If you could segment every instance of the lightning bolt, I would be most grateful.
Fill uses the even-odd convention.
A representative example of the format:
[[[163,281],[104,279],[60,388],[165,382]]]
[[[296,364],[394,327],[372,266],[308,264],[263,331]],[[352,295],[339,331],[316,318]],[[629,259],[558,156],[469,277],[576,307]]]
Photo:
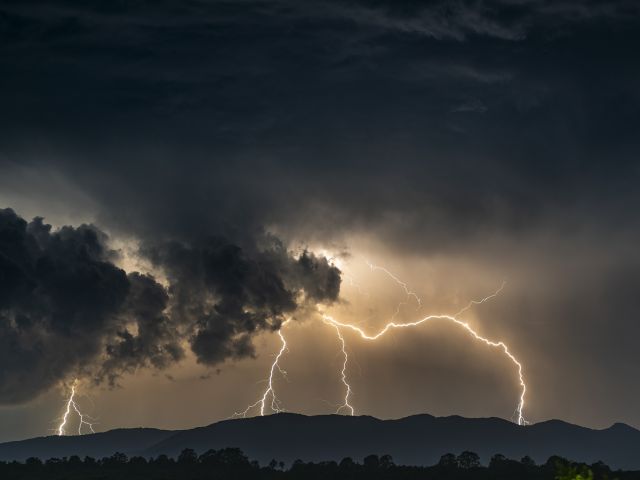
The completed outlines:
[[[76,391],[78,380],[75,379],[71,386],[70,394],[66,404],[66,410],[61,418],[61,422],[57,429],[58,436],[66,435],[65,425],[66,425],[72,410],[76,413],[79,419],[78,431],[78,435],[82,435],[82,427],[86,425],[92,433],[95,433],[92,425],[94,424],[84,419],[94,420],[89,416],[82,413],[75,399]]]
[[[338,325],[323,317],[323,321],[329,325],[333,326],[339,339],[343,356],[343,362],[341,372],[341,380],[346,389],[343,404],[339,405],[335,413],[337,414],[344,409],[348,409],[352,417],[355,413],[354,407],[349,402],[349,398],[352,392],[350,384],[348,382],[346,373],[348,361],[348,355],[346,350],[346,346],[344,338]]]
[[[475,339],[489,346],[501,349],[511,362],[516,366],[521,390],[515,414],[518,425],[528,424],[524,417],[524,412],[526,389],[522,365],[510,351],[507,345],[502,341],[494,341],[486,338],[477,333],[468,323],[456,318],[471,308],[472,306],[482,304],[498,295],[504,287],[504,281],[499,289],[492,294],[478,301],[472,301],[466,306],[454,315],[428,315],[414,322],[402,323],[391,321],[375,334],[368,334],[361,328],[355,325],[341,322],[328,315],[323,314],[323,320],[334,327],[338,331],[345,358],[342,371],[342,378],[348,390],[344,401],[348,406],[348,398],[351,393],[351,388],[346,378],[346,366],[348,359],[344,339],[340,333],[341,328],[349,329],[359,334],[362,339],[369,341],[375,341],[393,329],[416,327],[432,320],[443,320],[451,322],[463,328]],[[398,280],[401,284],[406,286],[405,290],[411,293],[406,285]]]
[[[280,413],[285,411],[277,397],[274,386],[274,375],[277,369],[286,379],[287,374],[279,365],[280,359],[287,349],[287,343],[281,329],[289,322],[288,318],[281,326],[278,332],[281,342],[281,348],[275,357],[270,369],[270,373],[267,382],[267,387],[260,398],[254,403],[247,406],[246,409],[240,412],[236,412],[229,418],[246,418],[250,411],[258,407],[261,416],[264,416],[267,405],[267,401],[270,396],[271,400],[269,406],[272,412],[276,413]]]
[[[480,300],[471,300],[464,308],[460,310],[452,316],[458,317],[467,311],[474,306],[482,304],[498,296],[503,290],[506,285],[506,281],[503,281],[499,288],[495,292],[488,296]]]
[[[406,283],[402,281],[395,275],[385,268],[380,266],[375,265],[367,261],[365,262],[373,272],[377,270],[383,272],[401,286],[406,293],[407,297],[411,297],[415,299],[419,309],[422,305],[422,301],[420,297],[416,293],[410,289]],[[400,306],[399,304],[398,309],[399,311]]]
[[[413,322],[399,323],[394,320],[406,302],[401,302],[387,324],[375,334],[369,334],[356,325],[341,322],[330,316],[323,313],[322,318],[324,323],[334,328],[339,341],[343,359],[340,377],[345,389],[345,393],[343,403],[337,407],[336,414],[346,410],[351,416],[355,415],[355,409],[350,402],[350,398],[353,392],[348,380],[347,373],[349,358],[342,329],[349,329],[359,334],[362,339],[369,341],[377,340],[393,329],[416,327],[433,320],[443,320],[451,322],[461,327],[475,339],[491,347],[501,349],[510,361],[516,366],[521,390],[517,406],[514,415],[519,426],[528,424],[524,417],[525,396],[527,390],[523,372],[523,366],[511,352],[505,342],[491,340],[480,335],[466,322],[457,318],[473,307],[484,303],[494,298],[501,293],[507,283],[503,281],[499,288],[490,295],[479,300],[472,300],[463,308],[453,315],[429,315]],[[254,409],[258,409],[261,416],[264,416],[268,406],[275,414],[285,411],[275,392],[274,383],[274,375],[277,370],[286,378],[286,373],[279,365],[282,356],[287,350],[287,342],[282,332],[282,328],[290,321],[286,320],[278,331],[281,342],[281,347],[274,359],[270,369],[266,388],[260,398],[254,403],[249,405],[242,411],[234,413],[230,418],[245,417]],[[384,273],[403,289],[407,297],[415,300],[418,309],[422,308],[422,300],[405,282],[385,268],[366,262],[372,271],[380,271]]]

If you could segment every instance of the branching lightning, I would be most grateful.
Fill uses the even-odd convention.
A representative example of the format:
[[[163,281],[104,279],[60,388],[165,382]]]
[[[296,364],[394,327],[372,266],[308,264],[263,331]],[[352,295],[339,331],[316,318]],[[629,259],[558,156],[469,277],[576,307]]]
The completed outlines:
[[[422,300],[414,291],[410,290],[407,284],[399,279],[398,277],[385,268],[380,266],[374,265],[367,261],[366,263],[372,271],[382,271],[402,287],[408,297],[413,297],[417,303],[419,309],[422,305]]]
[[[81,435],[83,426],[87,426],[91,433],[95,433],[92,422],[87,421],[86,419],[93,420],[91,417],[81,412],[80,408],[75,399],[76,391],[78,380],[75,378],[72,384],[69,397],[66,404],[66,410],[61,418],[61,422],[56,430],[59,437],[67,434],[65,428],[72,410],[76,413],[79,419],[78,430],[78,435]]]
[[[472,300],[463,308],[453,315],[442,314],[425,316],[413,322],[401,323],[394,321],[401,309],[407,302],[399,303],[389,322],[375,334],[369,334],[357,325],[341,322],[326,314],[322,314],[323,322],[334,328],[340,343],[343,360],[340,372],[340,377],[345,389],[343,403],[337,407],[336,414],[345,411],[351,415],[355,415],[355,408],[351,405],[350,400],[353,390],[348,380],[347,373],[349,358],[342,329],[348,329],[356,333],[363,339],[369,341],[377,340],[393,329],[416,327],[433,320],[444,320],[453,323],[462,328],[476,340],[481,342],[488,346],[500,349],[516,367],[521,390],[514,416],[518,425],[524,425],[528,423],[524,417],[525,396],[527,389],[523,372],[523,366],[511,352],[506,344],[502,341],[495,341],[482,336],[478,333],[466,322],[458,318],[474,306],[482,304],[492,299],[501,293],[507,282],[503,282],[495,292],[480,300]],[[281,347],[272,364],[267,382],[267,387],[260,398],[241,412],[235,412],[232,417],[245,417],[255,408],[263,417],[268,407],[274,413],[279,413],[285,411],[275,392],[274,383],[274,374],[277,369],[286,379],[286,373],[279,365],[281,358],[287,349],[287,342],[281,329],[277,331],[281,341]],[[367,262],[367,264],[372,271],[380,271],[384,273],[400,286],[406,294],[407,298],[415,300],[418,309],[422,308],[422,300],[408,285],[384,267],[377,266]],[[282,324],[283,328],[289,320]]]
[[[342,371],[342,380],[347,389],[345,396],[345,405],[349,406],[353,416],[354,410],[348,402],[352,390],[346,377],[346,368],[348,361],[348,357],[345,347],[345,342],[340,332],[340,328],[347,328],[359,334],[362,339],[369,341],[375,341],[393,329],[415,327],[432,320],[444,320],[449,321],[463,328],[477,340],[489,346],[502,349],[504,353],[517,368],[518,375],[521,391],[515,413],[516,420],[519,425],[528,424],[524,417],[524,411],[526,388],[522,365],[510,351],[504,341],[494,341],[486,338],[477,333],[467,322],[462,321],[458,317],[474,306],[482,304],[495,297],[504,289],[506,282],[503,281],[500,287],[492,294],[480,300],[472,300],[463,308],[453,315],[428,315],[414,322],[398,323],[393,320],[389,322],[377,333],[372,335],[368,334],[361,328],[356,325],[340,322],[328,315],[323,314],[323,320],[334,327],[338,333],[345,359]],[[415,293],[408,288],[407,284],[403,282],[384,268],[368,264],[370,268],[383,271],[401,286],[407,295],[415,298],[420,306],[422,301]],[[398,308],[392,318],[398,314]]]
[[[458,317],[467,311],[474,306],[482,304],[494,298],[500,294],[506,285],[506,281],[503,281],[500,287],[492,294],[480,300],[473,300],[468,303],[465,307],[453,315],[454,317]]]
[[[287,343],[285,338],[282,333],[282,329],[290,320],[285,320],[278,331],[281,342],[281,347],[278,353],[275,357],[270,369],[270,373],[267,382],[267,387],[260,399],[259,399],[254,403],[246,407],[246,409],[240,412],[235,412],[230,418],[238,418],[236,417],[246,418],[250,411],[258,407],[261,416],[264,416],[267,405],[267,399],[271,396],[270,408],[273,413],[280,413],[285,411],[281,403],[277,397],[274,386],[274,374],[277,369],[286,379],[286,371],[280,367],[279,362],[282,356],[287,349]]]
[[[507,345],[503,341],[496,342],[481,336],[467,323],[451,315],[429,315],[417,321],[408,323],[403,323],[389,322],[384,328],[374,335],[370,335],[360,328],[354,325],[340,322],[325,314],[322,318],[327,322],[338,328],[347,328],[352,330],[359,334],[363,339],[370,341],[376,340],[392,329],[401,328],[415,327],[431,320],[446,320],[454,323],[463,328],[476,339],[492,347],[501,348],[506,356],[516,365],[518,373],[521,392],[516,410],[516,418],[519,425],[527,424],[523,414],[526,390],[526,385],[524,379],[522,365],[509,350]],[[349,386],[348,391],[352,392]],[[345,383],[348,384],[345,379]]]

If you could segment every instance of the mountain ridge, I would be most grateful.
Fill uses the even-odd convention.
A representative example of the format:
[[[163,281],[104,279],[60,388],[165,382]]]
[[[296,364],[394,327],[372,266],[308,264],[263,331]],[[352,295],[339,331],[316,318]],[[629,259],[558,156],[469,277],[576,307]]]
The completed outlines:
[[[398,464],[417,465],[432,465],[445,453],[459,453],[465,449],[477,452],[485,464],[496,452],[517,460],[528,454],[540,464],[553,454],[590,464],[600,460],[615,468],[640,469],[640,431],[626,424],[616,423],[604,429],[593,429],[558,420],[550,420],[522,427],[498,417],[470,418],[458,416],[437,417],[427,414],[418,414],[397,419],[383,420],[368,416],[317,415],[313,417],[289,412],[261,417],[223,420],[192,429],[166,430],[147,428],[118,429],[81,436],[46,436],[0,444],[0,460],[24,460],[31,456],[45,458],[75,455],[100,457],[109,456],[117,451],[131,455],[154,456],[164,454],[175,456],[185,448],[192,448],[200,453],[212,448],[239,447],[250,457],[264,464],[274,458],[290,463],[299,458],[305,461],[338,460],[348,456],[358,460],[369,454],[391,454]]]

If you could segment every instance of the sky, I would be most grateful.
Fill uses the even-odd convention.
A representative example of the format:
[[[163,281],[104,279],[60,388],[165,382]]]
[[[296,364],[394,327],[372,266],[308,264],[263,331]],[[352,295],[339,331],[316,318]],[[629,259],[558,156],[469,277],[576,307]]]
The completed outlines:
[[[389,321],[412,322],[430,314],[453,314],[504,287],[486,303],[475,305],[459,317],[485,338],[503,342],[522,365],[527,388],[524,415],[530,423],[556,418],[599,429],[621,421],[640,428],[637,339],[640,332],[640,226],[635,215],[640,205],[640,60],[640,9],[635,1],[521,0],[396,1],[382,0],[233,0],[71,2],[63,0],[1,1],[0,7],[0,442],[54,433],[71,385],[77,378],[79,405],[96,419],[96,430],[126,427],[190,428],[225,419],[261,398],[282,334],[288,343],[273,381],[283,409],[308,414],[333,413],[344,399],[342,344],[323,314],[373,334]],[[349,329],[341,329],[349,359],[346,371],[355,413],[391,419],[417,413],[512,418],[520,393],[517,371],[503,352],[478,342],[452,321],[438,320],[410,329],[394,330],[372,343]]]

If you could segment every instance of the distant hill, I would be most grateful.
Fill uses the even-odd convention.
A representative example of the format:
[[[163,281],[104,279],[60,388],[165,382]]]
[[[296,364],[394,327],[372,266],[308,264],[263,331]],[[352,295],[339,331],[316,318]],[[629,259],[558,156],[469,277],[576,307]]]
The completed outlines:
[[[177,432],[146,428],[133,428],[131,429],[117,429],[105,432],[86,435],[61,436],[51,436],[35,438],[19,441],[0,443],[0,460],[23,460],[29,457],[38,457],[44,459],[75,455],[82,457],[87,456],[98,458],[109,456],[117,451],[133,455],[145,451]]]
[[[156,456],[160,454],[177,455],[183,448],[192,448],[200,453],[210,448],[239,447],[250,457],[266,463],[273,458],[289,463],[299,458],[306,461],[339,460],[346,456],[359,460],[369,454],[391,454],[397,463],[411,465],[430,465],[436,463],[443,453],[471,450],[479,454],[485,464],[495,452],[517,460],[527,454],[539,462],[545,462],[550,455],[559,455],[573,460],[591,463],[600,460],[614,468],[640,469],[640,431],[623,424],[616,424],[604,430],[595,430],[554,420],[523,427],[499,418],[468,419],[456,416],[446,417],[418,415],[396,420],[382,420],[365,416],[352,417],[335,415],[309,416],[285,413],[263,417],[222,421],[208,426],[180,431],[166,431],[150,429],[123,429],[78,437],[46,437],[0,444],[0,459],[24,459],[30,456],[45,458],[76,455],[108,456],[117,451],[131,455]]]

